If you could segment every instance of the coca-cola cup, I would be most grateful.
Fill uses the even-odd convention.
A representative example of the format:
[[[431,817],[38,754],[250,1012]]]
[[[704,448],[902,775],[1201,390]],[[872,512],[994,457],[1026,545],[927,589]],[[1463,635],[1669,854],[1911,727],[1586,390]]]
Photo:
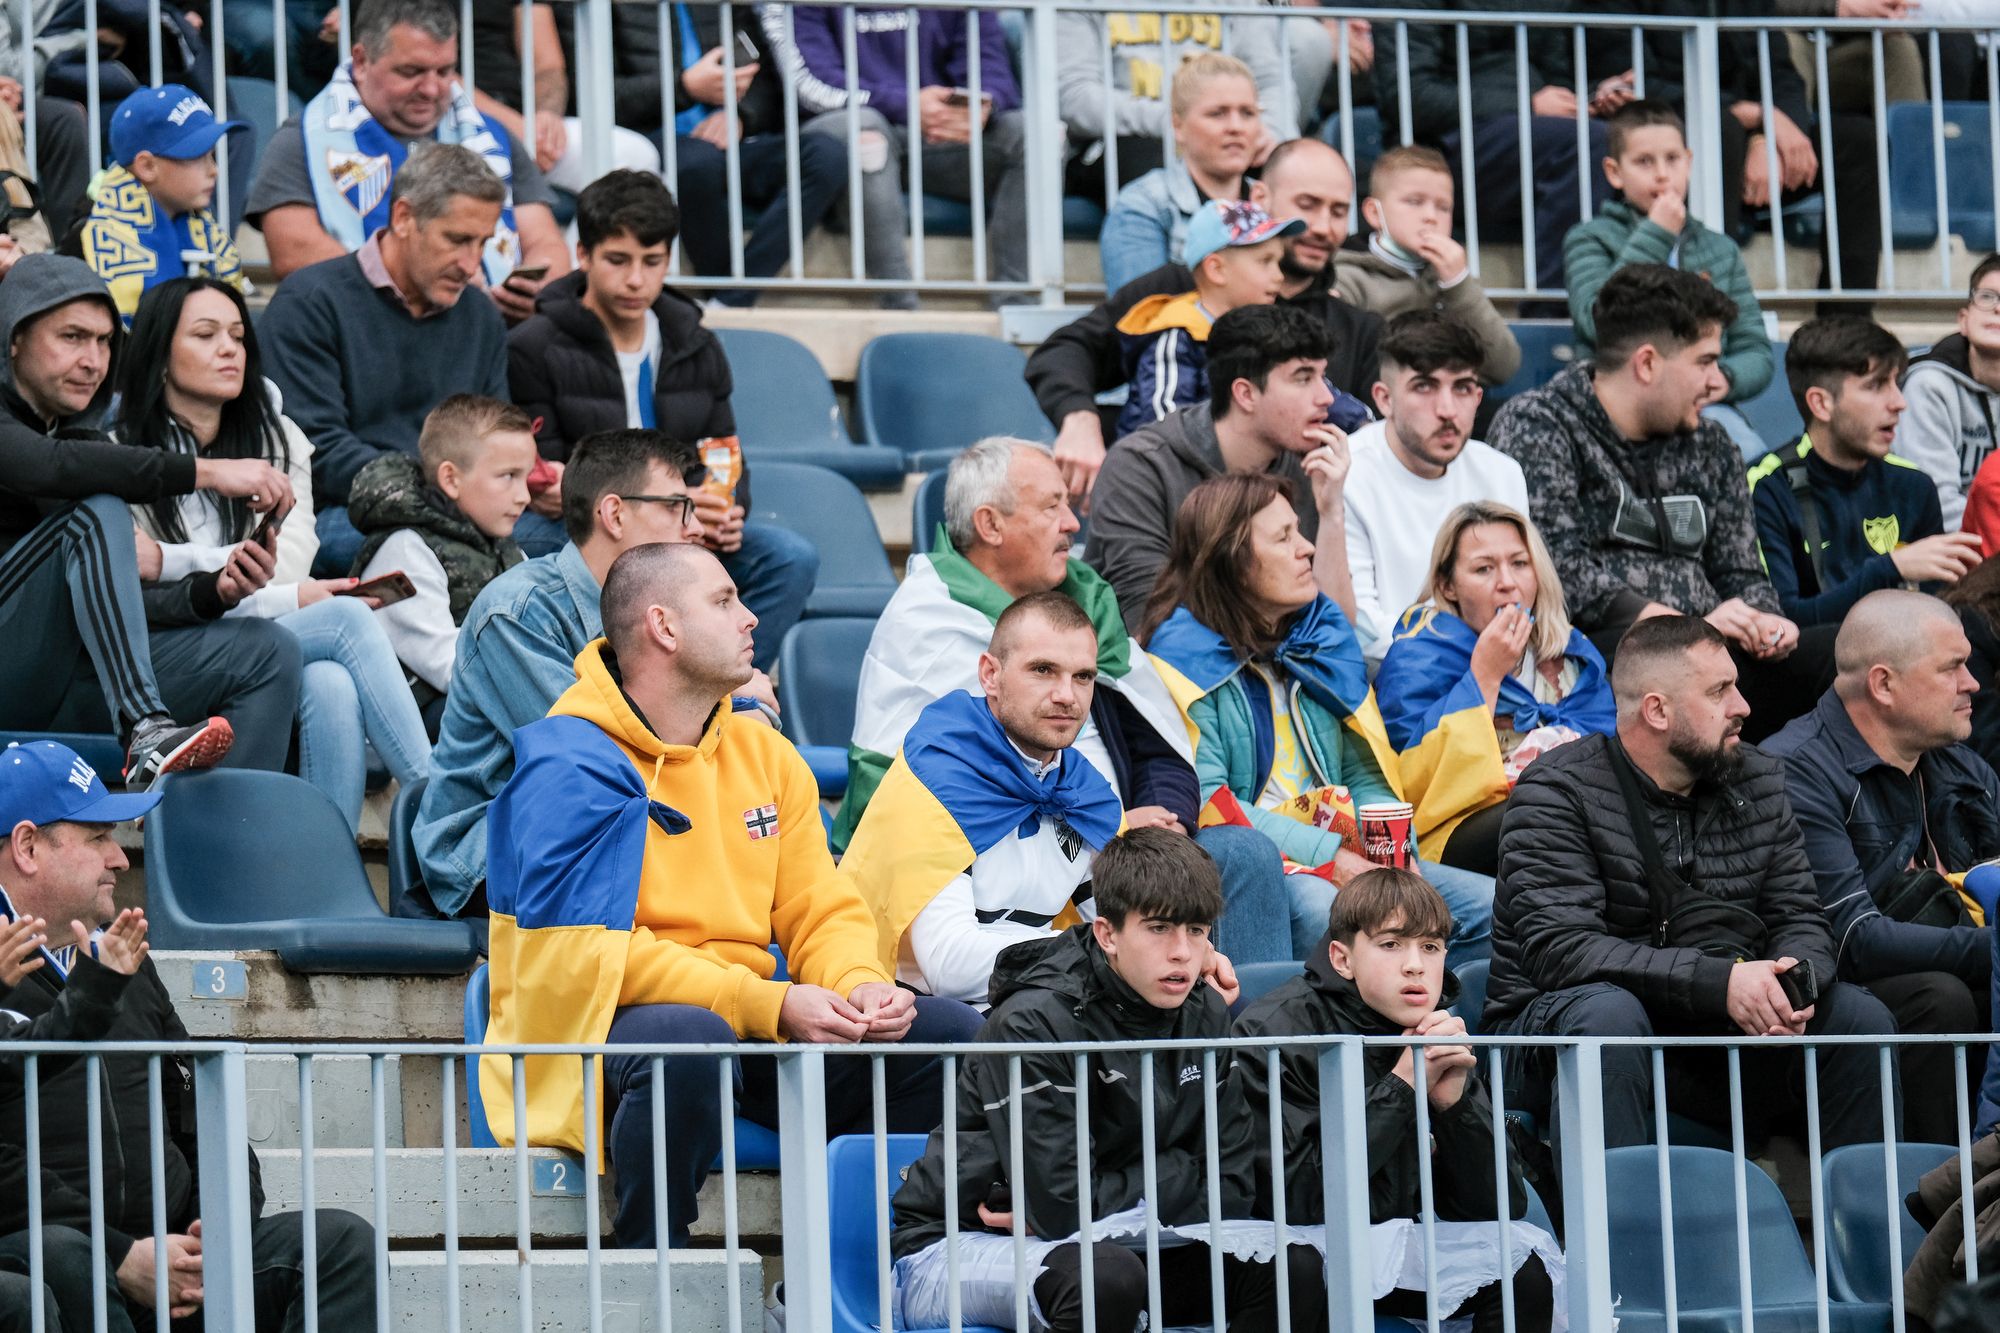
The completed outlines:
[[[1411,863],[1410,836],[1414,811],[1411,803],[1399,801],[1364,803],[1357,808],[1357,819],[1360,827],[1363,855],[1376,865],[1408,869]]]

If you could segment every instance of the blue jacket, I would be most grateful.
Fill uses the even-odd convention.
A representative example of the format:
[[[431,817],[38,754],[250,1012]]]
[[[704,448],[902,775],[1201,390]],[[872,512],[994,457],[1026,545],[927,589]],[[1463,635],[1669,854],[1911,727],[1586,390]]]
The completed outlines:
[[[1921,971],[1949,971],[1983,994],[1991,974],[1990,927],[1941,928],[1894,921],[1879,912],[1874,895],[1913,862],[1927,831],[1945,870],[1957,872],[2000,854],[2000,777],[1966,745],[1951,745],[1926,752],[1910,776],[1882,761],[1855,728],[1837,694],[1829,688],[1813,710],[1793,720],[1759,748],[1783,760],[1787,795],[1803,834],[1805,849],[1834,936],[1839,977],[1859,983]]]
[[[1806,435],[1799,439],[1766,455],[1749,470],[1753,514],[1766,572],[1786,615],[1802,626],[1839,623],[1854,604],[1869,592],[1898,586],[1904,581],[1890,554],[1899,547],[1944,531],[1937,488],[1927,474],[1893,454],[1850,473],[1828,464],[1813,451]],[[1821,581],[1810,559],[1800,498],[1792,482],[1800,461],[1821,531]]]
[[[1118,191],[1100,229],[1100,252],[1105,291],[1115,292],[1133,280],[1166,265],[1183,263],[1186,228],[1193,214],[1205,201],[1183,161],[1172,155],[1165,166],[1145,172]]]
[[[1116,438],[1121,438],[1185,408],[1210,401],[1205,345],[1212,321],[1195,290],[1180,294],[1148,297],[1132,307],[1117,325],[1128,382],[1128,396],[1118,418]]]

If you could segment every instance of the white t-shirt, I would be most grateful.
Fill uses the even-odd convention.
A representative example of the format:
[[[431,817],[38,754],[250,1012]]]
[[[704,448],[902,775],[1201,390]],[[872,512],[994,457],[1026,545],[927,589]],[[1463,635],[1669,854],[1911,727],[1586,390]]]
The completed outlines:
[[[648,366],[657,374],[662,345],[660,326],[657,316],[650,308],[645,314],[645,343],[638,352],[615,352],[623,383],[626,406],[628,428],[641,428],[644,424],[641,391],[641,370]]]
[[[1429,569],[1433,543],[1446,518],[1457,505],[1476,500],[1497,501],[1528,514],[1528,499],[1523,472],[1515,461],[1483,442],[1472,439],[1439,479],[1419,477],[1402,464],[1387,443],[1387,423],[1378,420],[1349,435],[1352,465],[1345,487],[1347,550],[1357,607],[1357,632],[1372,669],[1386,654],[1399,618],[1418,598]]]

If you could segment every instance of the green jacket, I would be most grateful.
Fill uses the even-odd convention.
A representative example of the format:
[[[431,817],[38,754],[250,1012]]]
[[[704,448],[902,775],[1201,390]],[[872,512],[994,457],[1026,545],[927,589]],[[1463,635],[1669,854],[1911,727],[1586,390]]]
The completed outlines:
[[[1591,357],[1595,341],[1593,306],[1602,285],[1617,270],[1631,264],[1665,264],[1704,276],[1737,306],[1737,318],[1724,332],[1721,368],[1730,386],[1723,399],[1734,404],[1754,397],[1769,384],[1775,370],[1770,340],[1740,253],[1733,241],[1689,216],[1677,238],[1620,199],[1606,204],[1597,216],[1572,227],[1564,241],[1565,272],[1579,360]]]
[[[1339,834],[1317,828],[1255,804],[1269,778],[1272,724],[1269,708],[1253,709],[1244,679],[1254,671],[1247,666],[1189,706],[1187,715],[1200,734],[1195,754],[1196,783],[1206,796],[1225,786],[1236,798],[1252,826],[1272,840],[1283,854],[1300,865],[1318,866],[1333,858],[1342,841]],[[1366,745],[1337,718],[1289,678],[1284,682],[1293,726],[1317,785],[1346,785],[1355,804],[1400,800]],[[1249,687],[1265,689],[1261,675]]]
[[[437,556],[447,576],[452,622],[462,625],[473,601],[488,583],[526,557],[511,537],[491,538],[479,530],[448,498],[425,481],[419,461],[399,452],[386,452],[355,474],[349,497],[349,519],[366,538],[351,570],[359,576],[386,540],[398,530],[412,529]]]

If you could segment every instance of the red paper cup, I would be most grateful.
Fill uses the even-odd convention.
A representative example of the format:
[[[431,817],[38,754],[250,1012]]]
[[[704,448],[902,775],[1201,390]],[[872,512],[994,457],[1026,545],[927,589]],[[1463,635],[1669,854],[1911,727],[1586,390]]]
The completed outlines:
[[[1413,858],[1410,848],[1410,835],[1413,819],[1413,806],[1407,802],[1377,802],[1362,804],[1357,811],[1364,857],[1377,865],[1408,869]]]

